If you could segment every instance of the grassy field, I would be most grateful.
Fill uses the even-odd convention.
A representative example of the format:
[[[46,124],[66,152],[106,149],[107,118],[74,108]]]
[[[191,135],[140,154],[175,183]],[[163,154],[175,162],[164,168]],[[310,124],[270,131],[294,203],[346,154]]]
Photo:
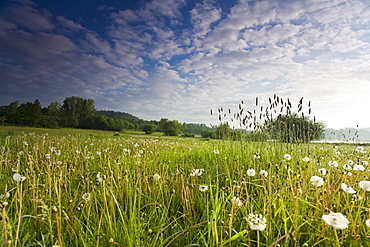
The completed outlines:
[[[0,244],[9,246],[165,246],[370,246],[369,195],[369,148],[353,145],[305,144],[287,144],[267,142],[219,141],[196,138],[166,138],[156,133],[148,137],[137,132],[125,133],[68,129],[50,130],[30,128],[0,127],[0,176],[1,224]]]

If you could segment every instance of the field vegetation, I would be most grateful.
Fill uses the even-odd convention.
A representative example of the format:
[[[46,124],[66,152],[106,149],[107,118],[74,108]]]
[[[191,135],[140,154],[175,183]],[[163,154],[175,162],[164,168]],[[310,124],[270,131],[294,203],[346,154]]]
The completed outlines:
[[[169,137],[141,132],[128,133],[71,129],[56,129],[26,128],[2,126],[0,130],[0,179],[1,227],[0,244],[7,246],[198,246],[369,246],[370,229],[369,198],[369,150],[367,146],[316,144],[308,142],[289,143],[276,141],[222,140],[194,138]]]

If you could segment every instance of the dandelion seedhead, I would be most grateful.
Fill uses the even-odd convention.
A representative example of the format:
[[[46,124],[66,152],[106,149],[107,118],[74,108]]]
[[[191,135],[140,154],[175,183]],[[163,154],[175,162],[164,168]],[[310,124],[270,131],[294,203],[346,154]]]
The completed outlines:
[[[266,226],[266,222],[267,222],[266,218],[261,215],[255,214],[248,214],[250,215],[246,219],[251,229],[254,230],[262,231],[265,230]]]
[[[330,212],[329,215],[323,215],[322,218],[325,222],[327,224],[337,229],[344,229],[348,228],[349,223],[350,223],[345,216],[344,216],[340,213],[338,213]]]

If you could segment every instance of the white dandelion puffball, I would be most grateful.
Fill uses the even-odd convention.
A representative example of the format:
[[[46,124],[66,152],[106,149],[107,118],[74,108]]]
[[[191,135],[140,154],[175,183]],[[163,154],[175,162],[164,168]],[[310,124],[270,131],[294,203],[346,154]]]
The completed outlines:
[[[199,188],[200,191],[203,192],[207,191],[209,188],[209,186],[205,185],[200,185]]]
[[[240,198],[236,197],[233,197],[231,201],[234,206],[237,207],[241,207],[243,204]]]
[[[323,185],[324,183],[324,182],[323,178],[322,178],[318,176],[312,176],[310,180],[311,184],[317,187],[319,187]]]
[[[323,215],[322,218],[327,224],[337,229],[344,229],[348,228],[348,224],[350,223],[345,216],[344,216],[340,213],[329,212],[331,213],[328,215]]]
[[[91,198],[91,194],[89,193],[85,193],[82,195],[82,199],[86,201],[89,201]]]
[[[366,168],[362,165],[360,164],[356,164],[353,166],[353,170],[358,171],[364,171],[365,169]]]
[[[21,175],[17,173],[16,172],[13,176],[13,180],[18,182],[22,182],[27,179],[26,178],[26,177]]]
[[[356,192],[356,190],[355,190],[351,187],[348,185],[344,183],[342,183],[341,186],[342,190],[347,193],[351,194],[355,194]]]
[[[365,221],[365,225],[368,227],[370,227],[370,219],[369,219]]]
[[[364,151],[364,147],[360,146],[358,146],[355,150],[355,152],[360,153],[366,153]]]
[[[301,159],[303,160],[301,161],[308,162],[311,160],[309,157],[305,157]]]
[[[261,170],[259,174],[264,177],[267,177],[268,176],[268,172],[265,170]]]
[[[325,168],[321,168],[317,170],[319,171],[318,172],[322,174],[322,175],[326,175],[327,174],[327,170]]]
[[[335,168],[339,166],[338,162],[336,161],[329,161],[328,164],[329,167],[334,167]]]
[[[156,173],[156,174],[153,175],[153,179],[156,181],[159,181],[161,177],[160,176],[160,175]]]
[[[360,181],[359,183],[359,187],[364,190],[366,191],[370,191],[370,181]]]
[[[250,176],[255,176],[256,175],[256,171],[253,169],[248,169],[247,171],[247,175]]]
[[[266,222],[267,222],[266,218],[261,215],[259,215],[249,214],[248,218],[247,219],[249,225],[252,230],[257,230],[261,231],[265,230],[266,226]]]
[[[289,154],[285,154],[284,156],[284,160],[291,160],[291,155]]]
[[[190,172],[190,176],[201,176],[203,171],[205,170],[203,169],[193,169],[191,173]]]

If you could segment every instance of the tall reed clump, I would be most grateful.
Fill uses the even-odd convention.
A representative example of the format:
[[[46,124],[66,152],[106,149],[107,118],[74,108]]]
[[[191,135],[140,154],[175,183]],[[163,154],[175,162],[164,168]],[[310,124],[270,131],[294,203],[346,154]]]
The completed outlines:
[[[369,245],[369,215],[367,202],[370,185],[368,178],[368,148],[347,145],[337,146],[319,144],[263,142],[244,141],[161,138],[156,139],[125,136],[104,136],[84,134],[56,134],[19,132],[15,129],[11,134],[0,140],[0,183],[1,225],[0,244],[11,246],[229,246],[331,246],[342,244],[349,246]]]

